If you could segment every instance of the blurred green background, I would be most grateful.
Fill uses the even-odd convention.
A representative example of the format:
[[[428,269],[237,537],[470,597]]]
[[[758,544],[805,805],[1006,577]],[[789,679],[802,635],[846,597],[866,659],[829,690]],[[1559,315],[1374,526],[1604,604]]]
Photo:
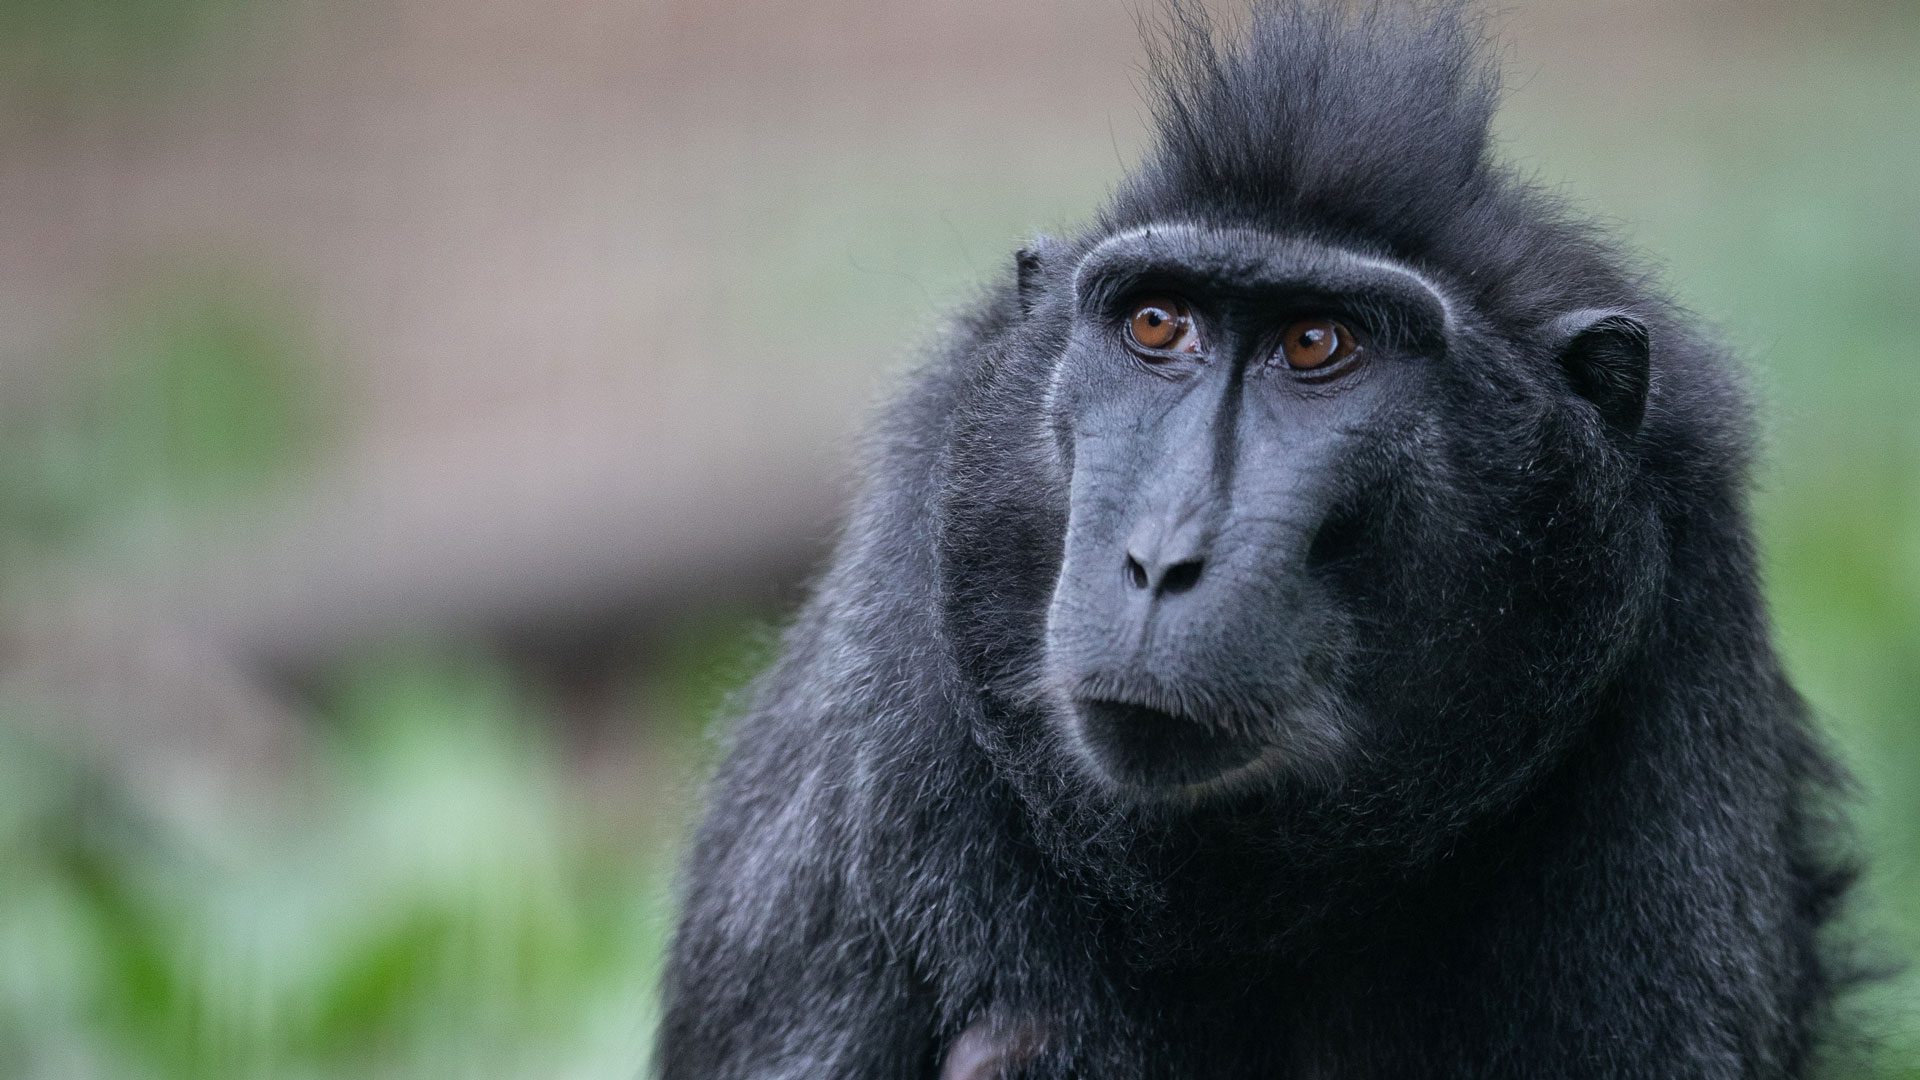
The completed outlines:
[[[630,1078],[646,1056],[676,841],[713,750],[707,728],[755,666],[831,532],[857,418],[938,317],[1034,230],[1065,227],[1094,207],[1142,142],[1135,9],[1106,3],[776,2],[734,10],[691,2],[466,0],[0,0],[0,1076],[31,1080],[170,1077]],[[1511,84],[1501,133],[1514,159],[1623,231],[1752,360],[1769,442],[1757,503],[1781,639],[1793,671],[1860,779],[1854,814],[1872,865],[1848,929],[1873,957],[1920,957],[1920,366],[1920,7],[1909,0],[1523,0],[1503,6]],[[1849,1004],[1873,1045],[1835,1075],[1920,1078],[1920,976],[1900,975]]]

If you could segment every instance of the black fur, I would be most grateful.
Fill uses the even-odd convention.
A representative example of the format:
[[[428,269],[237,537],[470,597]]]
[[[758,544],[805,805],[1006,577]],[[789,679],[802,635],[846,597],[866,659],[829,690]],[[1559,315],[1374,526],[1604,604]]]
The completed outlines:
[[[1588,225],[1489,158],[1487,127],[1498,90],[1478,24],[1453,5],[1363,6],[1308,2],[1261,5],[1239,45],[1227,47],[1182,8],[1162,35],[1158,144],[1084,235],[1037,244],[962,318],[881,421],[858,507],[829,569],[740,722],[689,857],[657,1060],[666,1078],[938,1077],[949,1053],[1014,1061],[1032,1078],[1782,1078],[1808,1076],[1839,979],[1816,940],[1850,879],[1825,809],[1839,783],[1771,646],[1746,506],[1750,419],[1731,360]],[[1130,367],[1099,327],[1102,273],[1186,273],[1200,296],[1263,287],[1348,303],[1374,334],[1366,371],[1326,390],[1247,367],[1221,393],[1264,396],[1278,434],[1218,436],[1232,460],[1196,456],[1193,482],[1231,487],[1180,632],[1139,653],[1165,670],[1112,676],[1122,528],[1138,529],[1155,484],[1182,485],[1180,447],[1218,437],[1204,422],[1149,454],[1123,448],[1177,420],[1173,384]],[[1195,753],[1223,737],[1279,752],[1227,782]],[[1263,315],[1253,302],[1220,310],[1221,328]],[[1187,387],[1228,368],[1194,363]]]

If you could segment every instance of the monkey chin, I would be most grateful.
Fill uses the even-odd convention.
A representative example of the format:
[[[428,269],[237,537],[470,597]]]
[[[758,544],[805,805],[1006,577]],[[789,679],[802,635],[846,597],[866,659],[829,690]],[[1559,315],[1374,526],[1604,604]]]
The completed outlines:
[[[1271,731],[1264,738],[1242,725],[1214,724],[1145,704],[1107,698],[1080,698],[1072,701],[1069,729],[1077,751],[1099,781],[1115,793],[1136,801],[1179,804],[1200,802],[1246,790],[1286,770],[1289,753]]]

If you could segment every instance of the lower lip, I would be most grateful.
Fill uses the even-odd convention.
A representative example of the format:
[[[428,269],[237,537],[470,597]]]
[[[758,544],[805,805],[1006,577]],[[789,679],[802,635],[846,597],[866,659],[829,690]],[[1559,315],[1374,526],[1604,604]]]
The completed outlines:
[[[1083,700],[1075,703],[1075,717],[1083,749],[1106,776],[1130,786],[1154,789],[1179,789],[1209,783],[1258,759],[1268,749],[1258,741],[1167,712],[1132,703],[1107,700]]]

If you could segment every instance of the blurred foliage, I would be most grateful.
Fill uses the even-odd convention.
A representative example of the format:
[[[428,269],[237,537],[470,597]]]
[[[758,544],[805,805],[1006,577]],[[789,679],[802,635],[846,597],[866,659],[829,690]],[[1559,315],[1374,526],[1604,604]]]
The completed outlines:
[[[185,69],[184,61],[211,30],[246,7],[247,0],[8,0],[0,5],[0,84],[42,99],[83,100],[133,92],[151,92],[157,82]]]
[[[0,750],[0,958],[0,1074],[25,1080],[245,1077],[629,1077],[644,1058],[649,986],[666,930],[662,837],[623,827],[580,794],[534,721],[538,710],[490,665],[421,657],[358,665],[321,706],[329,737],[297,789],[309,796],[234,811],[218,835],[186,835],[116,799],[116,782],[13,735]]]
[[[278,298],[228,272],[183,278],[152,287],[106,322],[93,348],[68,364],[69,383],[0,405],[0,550],[14,565],[111,538],[115,530],[230,506],[287,481],[310,461],[336,410],[302,349],[297,321]]]

